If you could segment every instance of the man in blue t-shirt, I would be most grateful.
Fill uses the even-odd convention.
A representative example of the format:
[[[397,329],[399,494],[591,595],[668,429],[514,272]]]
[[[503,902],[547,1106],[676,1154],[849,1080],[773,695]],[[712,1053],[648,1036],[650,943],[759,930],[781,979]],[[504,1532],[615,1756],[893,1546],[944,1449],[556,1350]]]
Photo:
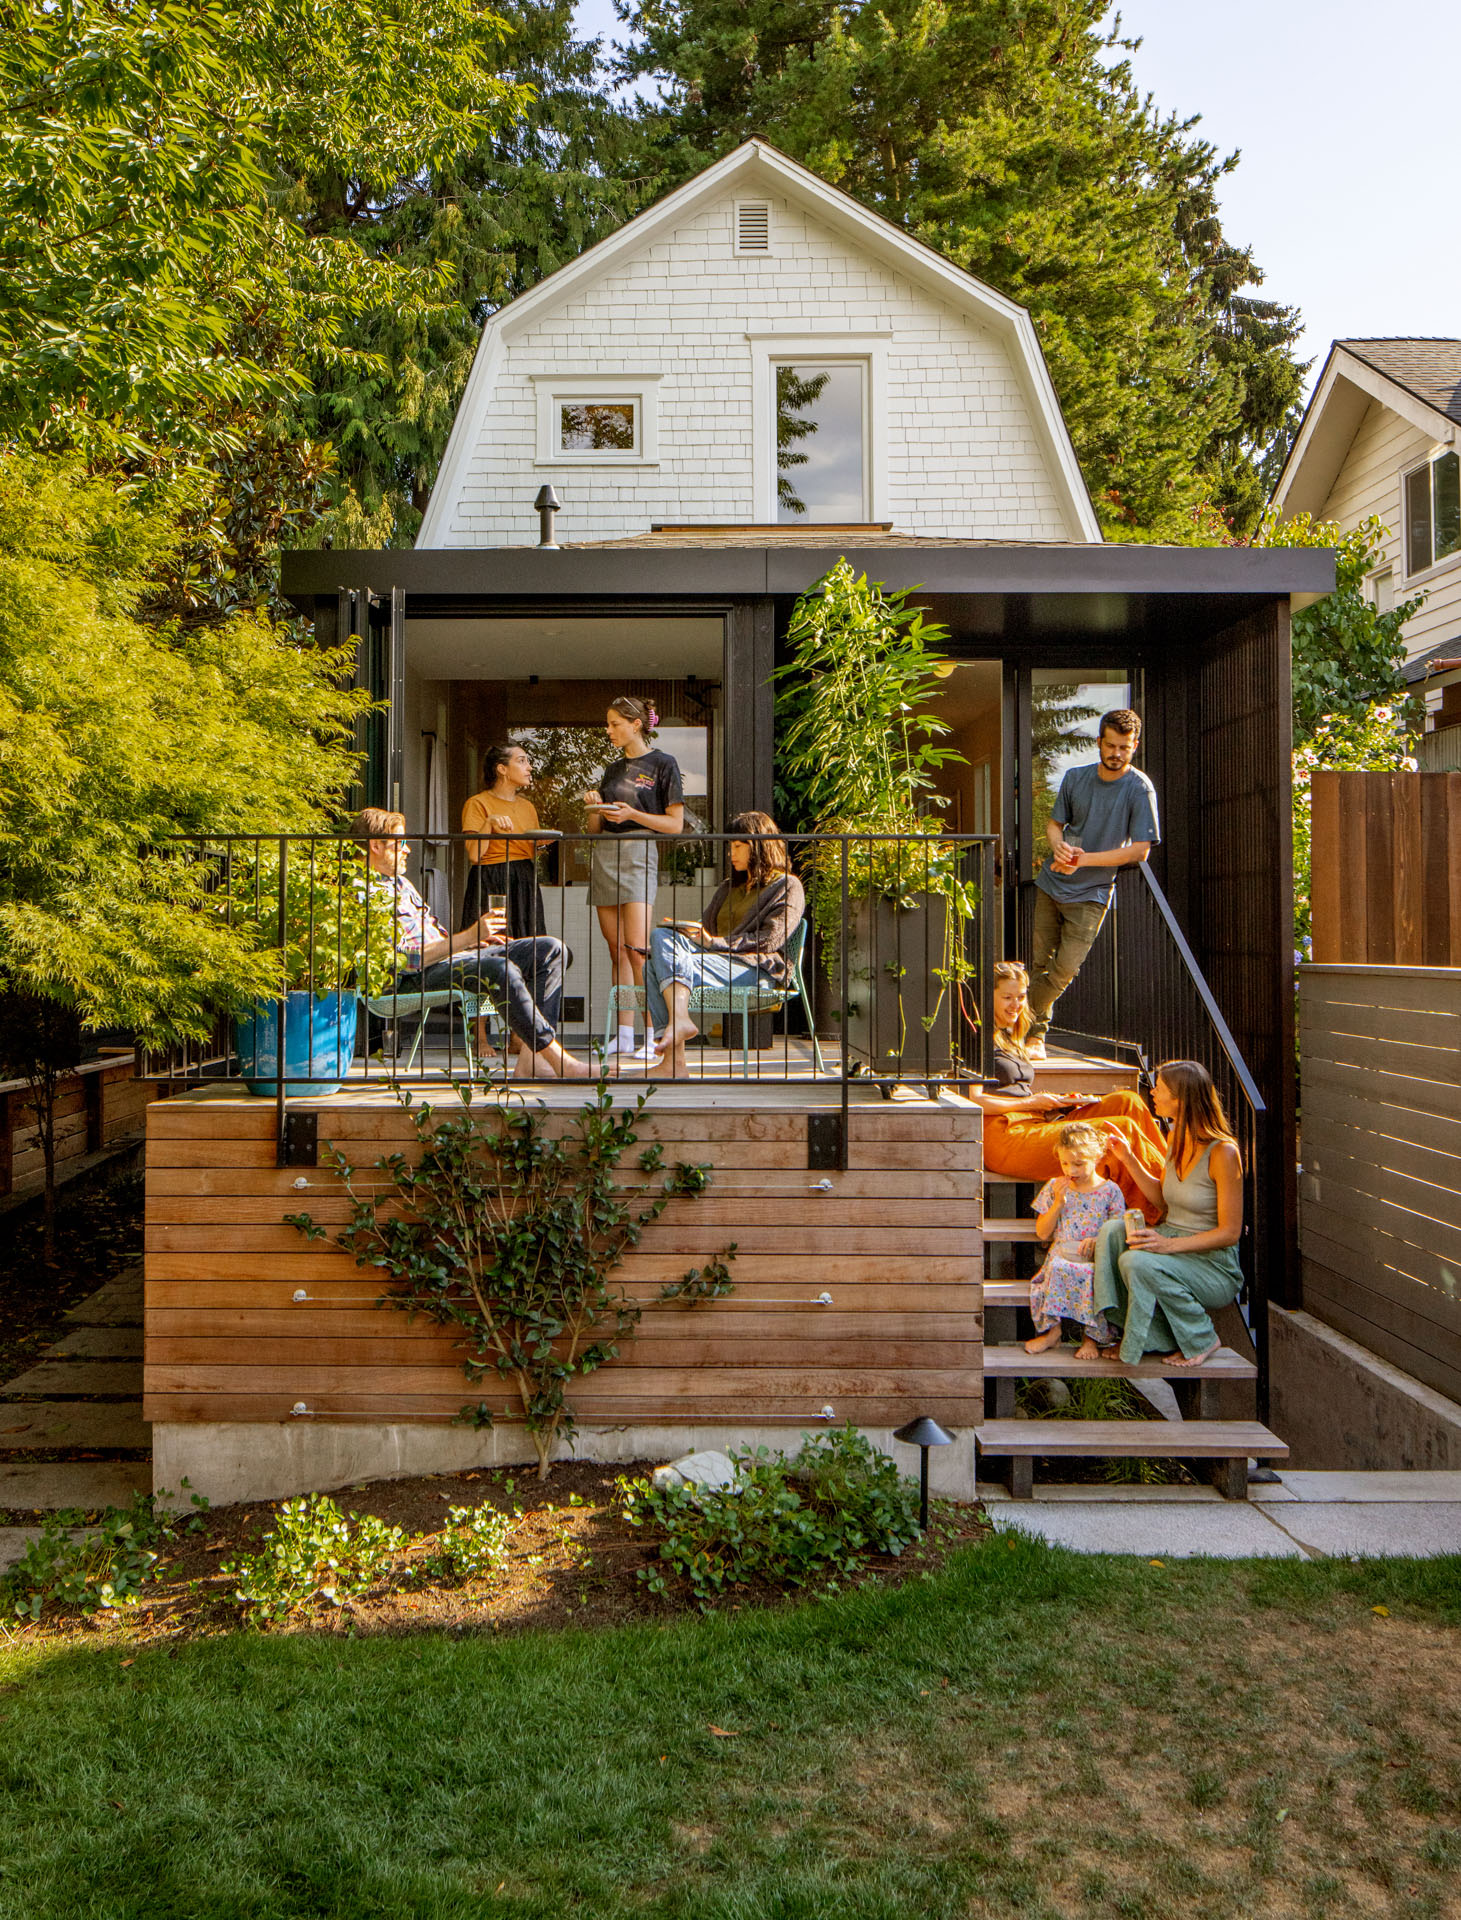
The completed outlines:
[[[1052,1006],[1080,970],[1109,908],[1118,868],[1143,861],[1160,837],[1156,796],[1151,782],[1131,764],[1139,742],[1141,721],[1135,712],[1124,708],[1103,714],[1098,735],[1100,761],[1065,772],[1046,831],[1052,854],[1037,876],[1028,999],[1033,1018],[1026,1042],[1033,1057],[1043,1059]]]

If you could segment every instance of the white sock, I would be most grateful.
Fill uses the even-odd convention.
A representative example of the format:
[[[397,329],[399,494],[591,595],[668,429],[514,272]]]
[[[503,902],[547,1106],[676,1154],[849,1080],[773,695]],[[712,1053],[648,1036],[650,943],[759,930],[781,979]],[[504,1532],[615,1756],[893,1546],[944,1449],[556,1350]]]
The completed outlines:
[[[617,1031],[617,1042],[618,1050],[625,1053],[634,1051],[635,1041],[635,1030],[633,1026],[621,1024]]]

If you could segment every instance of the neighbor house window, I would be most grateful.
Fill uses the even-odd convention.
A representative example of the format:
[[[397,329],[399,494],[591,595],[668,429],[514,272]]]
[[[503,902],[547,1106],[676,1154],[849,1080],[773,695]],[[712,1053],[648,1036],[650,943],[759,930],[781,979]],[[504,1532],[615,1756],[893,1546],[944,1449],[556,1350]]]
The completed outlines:
[[[796,361],[776,364],[774,390],[776,475],[776,519],[784,523],[855,523],[867,520],[867,370],[864,363]]]
[[[658,374],[571,375],[544,373],[531,375],[537,397],[537,459],[540,464],[654,465],[657,461],[657,418]]]
[[[1461,456],[1452,451],[1404,475],[1404,497],[1408,574],[1415,575],[1461,549]]]

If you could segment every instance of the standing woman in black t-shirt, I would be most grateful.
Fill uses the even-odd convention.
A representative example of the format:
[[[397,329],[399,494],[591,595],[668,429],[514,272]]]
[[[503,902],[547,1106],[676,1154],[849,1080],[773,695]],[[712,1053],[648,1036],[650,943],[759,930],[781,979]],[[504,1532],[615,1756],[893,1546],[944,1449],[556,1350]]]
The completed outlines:
[[[606,768],[597,789],[585,794],[587,832],[602,836],[594,849],[589,894],[610,952],[614,985],[641,986],[658,883],[658,835],[678,835],[684,828],[682,776],[676,760],[649,745],[658,718],[651,706],[631,696],[619,696],[608,708],[606,723],[609,739],[619,756]],[[632,1009],[627,1021],[622,1008],[617,1033],[609,1048],[609,1057],[653,1059],[648,1032],[644,1049],[636,1056]]]

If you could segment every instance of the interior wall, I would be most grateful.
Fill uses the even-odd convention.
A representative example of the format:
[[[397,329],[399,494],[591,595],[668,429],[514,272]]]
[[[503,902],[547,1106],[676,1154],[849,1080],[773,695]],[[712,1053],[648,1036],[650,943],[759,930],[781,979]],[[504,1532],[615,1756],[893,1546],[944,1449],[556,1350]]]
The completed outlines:
[[[952,730],[936,744],[954,748],[963,758],[939,768],[933,776],[935,789],[950,801],[942,816],[948,831],[998,834],[1002,831],[1001,726],[1002,669],[998,660],[958,663],[942,688],[936,711]]]
[[[610,680],[459,680],[441,684],[449,696],[449,758],[448,807],[452,828],[459,828],[464,801],[481,788],[484,751],[517,729],[553,725],[603,727],[609,701],[621,693],[652,702],[661,717],[709,729],[712,825],[719,825],[719,808],[713,772],[718,760],[717,740],[720,688],[703,680],[636,679],[620,677]],[[604,764],[614,757],[605,736]]]

